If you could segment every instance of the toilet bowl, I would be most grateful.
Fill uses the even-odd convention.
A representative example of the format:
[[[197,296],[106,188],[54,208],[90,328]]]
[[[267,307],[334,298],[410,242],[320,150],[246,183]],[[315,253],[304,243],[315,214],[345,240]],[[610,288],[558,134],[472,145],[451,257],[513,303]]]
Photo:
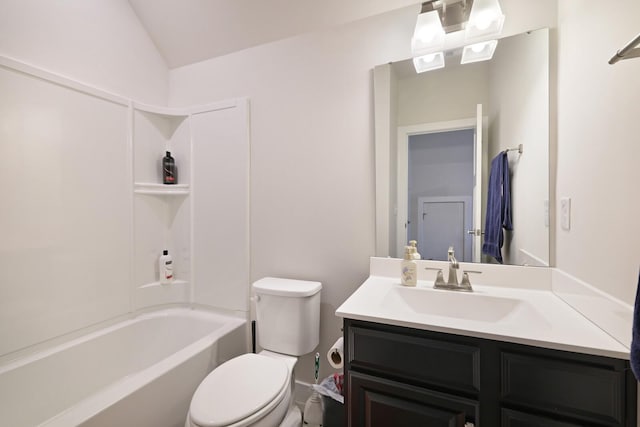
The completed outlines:
[[[317,346],[319,339],[319,327],[320,283],[288,279],[266,278],[253,283],[253,288],[256,294],[256,313],[258,329],[258,340],[264,349],[260,354],[249,353],[233,358],[214,369],[200,384],[193,395],[185,427],[301,427],[303,415],[293,402],[294,378],[294,368],[299,356],[310,352]]]
[[[193,396],[185,427],[246,427],[301,426],[301,413],[293,403],[293,371],[297,358],[264,351],[258,354],[248,353],[230,360],[212,371],[199,386]]]

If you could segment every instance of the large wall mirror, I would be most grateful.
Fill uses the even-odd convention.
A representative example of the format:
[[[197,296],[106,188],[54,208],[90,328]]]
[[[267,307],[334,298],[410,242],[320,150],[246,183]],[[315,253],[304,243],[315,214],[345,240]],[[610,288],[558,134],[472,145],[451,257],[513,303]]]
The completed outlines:
[[[505,264],[549,266],[549,30],[541,29],[500,39],[492,60],[460,65],[460,49],[445,52],[446,66],[442,69],[416,74],[411,59],[375,67],[374,80],[376,160],[376,250],[378,256],[401,257],[408,240],[416,240],[423,259],[446,260],[448,246],[454,246],[458,260],[469,262],[496,262],[495,258],[482,253],[487,209],[488,184],[492,160],[506,151],[509,167],[513,231],[505,230],[502,257]]]

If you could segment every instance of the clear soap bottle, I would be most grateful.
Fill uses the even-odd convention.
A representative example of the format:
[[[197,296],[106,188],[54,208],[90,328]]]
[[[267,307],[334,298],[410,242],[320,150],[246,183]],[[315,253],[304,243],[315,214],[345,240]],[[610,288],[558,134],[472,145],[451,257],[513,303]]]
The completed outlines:
[[[401,279],[402,285],[407,286],[416,286],[417,282],[417,264],[414,258],[415,247],[414,249],[413,246],[406,246],[405,249],[404,259],[401,263]]]

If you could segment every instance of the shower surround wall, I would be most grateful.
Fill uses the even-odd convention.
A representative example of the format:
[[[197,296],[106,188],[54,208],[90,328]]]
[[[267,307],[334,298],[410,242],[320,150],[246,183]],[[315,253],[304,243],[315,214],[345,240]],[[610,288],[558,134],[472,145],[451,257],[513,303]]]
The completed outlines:
[[[0,362],[13,359],[47,345],[69,338],[72,332],[93,328],[126,316],[142,308],[171,303],[197,303],[245,316],[248,312],[248,183],[249,177],[248,100],[240,99],[182,109],[148,106],[0,56],[0,81],[1,153],[5,165],[0,175],[9,185],[3,195],[9,207],[0,213],[0,220],[5,226],[3,251],[0,263],[5,279],[0,284]],[[159,162],[167,149],[176,153],[181,179],[180,185],[162,186]],[[158,284],[157,259],[165,248],[174,253],[176,281],[169,285]]]

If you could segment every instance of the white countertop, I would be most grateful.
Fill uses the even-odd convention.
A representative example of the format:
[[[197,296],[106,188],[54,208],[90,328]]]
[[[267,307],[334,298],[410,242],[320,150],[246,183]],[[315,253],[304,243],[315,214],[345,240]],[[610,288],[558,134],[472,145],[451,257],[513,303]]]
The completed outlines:
[[[629,360],[629,350],[554,294],[550,289],[538,289],[475,285],[472,293],[433,289],[433,281],[419,280],[416,288],[402,286],[399,279],[372,275],[336,310],[336,315],[340,317],[392,325],[510,342],[560,350],[625,359]]]

